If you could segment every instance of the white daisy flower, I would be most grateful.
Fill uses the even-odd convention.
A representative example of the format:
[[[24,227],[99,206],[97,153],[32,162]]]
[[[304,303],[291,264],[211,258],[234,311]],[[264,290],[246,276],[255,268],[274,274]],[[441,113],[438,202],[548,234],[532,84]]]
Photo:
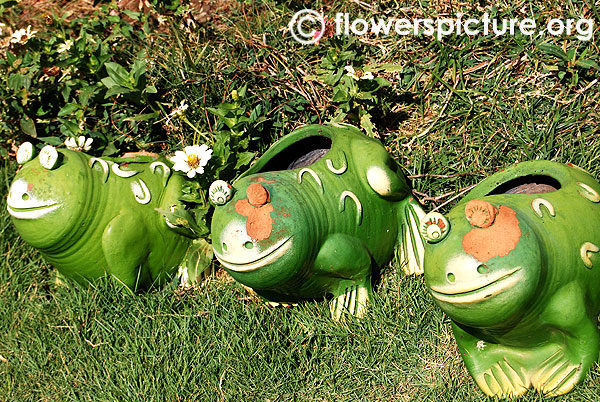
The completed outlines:
[[[11,35],[11,39],[10,42],[13,43],[26,44],[28,40],[34,37],[34,35],[39,31],[33,30],[31,30],[31,25],[30,25],[25,29],[20,29],[16,31]]]
[[[196,174],[200,174],[204,173],[204,168],[211,157],[213,151],[207,145],[203,144],[204,145],[198,145],[186,146],[183,151],[176,151],[174,156],[169,158],[174,164],[173,169],[177,171],[183,171],[189,178],[193,178]]]
[[[356,80],[369,80],[374,79],[374,75],[370,72],[360,72],[362,71],[357,72],[352,66],[346,66],[344,69],[348,72],[346,75],[351,77]]]
[[[183,101],[182,99],[179,106],[172,110],[169,116],[174,117],[182,117],[185,113],[189,106],[184,99]]]
[[[91,148],[91,143],[93,142],[93,138],[87,138],[87,140],[85,136],[79,136],[77,139],[70,137],[66,139],[64,143],[68,149],[81,152],[84,151],[89,151]]]
[[[58,53],[62,53],[66,52],[70,50],[73,44],[73,41],[70,39],[66,41],[58,46],[58,50],[57,51]]]
[[[476,344],[476,348],[480,351],[482,351],[486,346],[484,341],[483,340],[479,340]]]

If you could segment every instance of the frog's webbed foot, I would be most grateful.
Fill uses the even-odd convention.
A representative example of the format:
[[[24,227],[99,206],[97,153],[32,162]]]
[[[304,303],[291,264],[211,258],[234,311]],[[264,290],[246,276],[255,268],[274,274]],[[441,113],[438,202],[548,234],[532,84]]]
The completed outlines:
[[[569,361],[562,350],[558,350],[544,361],[541,363],[539,371],[532,376],[532,385],[541,392],[547,395],[554,396],[564,394],[570,391],[580,380],[582,375],[582,364],[573,364],[573,362]]]
[[[342,318],[343,314],[348,314],[360,319],[365,315],[370,296],[369,297],[370,292],[367,287],[356,284],[352,284],[344,288],[343,292],[332,299],[330,303],[330,309],[331,315],[334,320],[338,321]],[[341,285],[339,289],[343,289]]]
[[[527,381],[521,373],[519,373],[519,369],[515,367],[505,358],[494,364],[482,374],[476,376],[475,379],[483,392],[490,396],[505,397],[514,397],[522,395],[527,391],[528,387]]]

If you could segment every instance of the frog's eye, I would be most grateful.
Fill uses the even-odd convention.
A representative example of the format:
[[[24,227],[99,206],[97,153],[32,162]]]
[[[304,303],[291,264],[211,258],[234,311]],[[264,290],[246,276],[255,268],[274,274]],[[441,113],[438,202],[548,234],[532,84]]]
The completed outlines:
[[[18,149],[16,155],[17,162],[22,165],[29,161],[33,159],[35,155],[35,149],[32,143],[28,142],[24,142],[26,143],[21,144]]]
[[[215,180],[209,188],[209,198],[212,203],[216,205],[224,205],[232,198],[233,192],[232,186],[226,182],[222,180]]]
[[[440,241],[447,236],[450,228],[450,225],[446,218],[441,214],[437,212],[430,212],[424,216],[421,220],[420,225],[420,232],[423,237],[427,242],[432,243],[436,243]]]
[[[50,145],[45,145],[40,152],[39,156],[40,164],[45,168],[50,170],[55,168],[58,163],[58,152],[54,147]]]

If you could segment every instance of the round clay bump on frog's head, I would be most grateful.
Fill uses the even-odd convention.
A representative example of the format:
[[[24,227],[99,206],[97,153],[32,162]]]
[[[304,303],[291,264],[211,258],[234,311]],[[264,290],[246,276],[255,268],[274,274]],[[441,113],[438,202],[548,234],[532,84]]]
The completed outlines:
[[[249,204],[255,207],[260,207],[266,204],[270,201],[270,195],[267,189],[259,183],[254,183],[249,185],[246,191],[247,196]]]
[[[482,200],[471,200],[466,204],[465,209],[465,215],[470,224],[476,227],[482,228],[486,228],[490,226],[494,223],[498,210],[490,203],[486,201]]]

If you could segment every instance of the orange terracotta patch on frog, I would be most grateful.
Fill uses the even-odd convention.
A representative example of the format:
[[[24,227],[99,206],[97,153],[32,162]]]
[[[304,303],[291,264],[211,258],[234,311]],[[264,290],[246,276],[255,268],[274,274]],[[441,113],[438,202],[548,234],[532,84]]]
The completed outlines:
[[[259,176],[260,177],[251,178],[250,181],[253,182],[257,183],[266,184],[275,183],[275,180],[269,180]]]
[[[485,263],[494,257],[502,257],[508,255],[511,251],[515,249],[519,241],[521,234],[519,223],[514,210],[506,206],[501,205],[492,225],[484,228],[475,228],[468,232],[463,238],[462,244],[465,251],[476,258],[480,261]]]
[[[255,240],[263,240],[269,238],[272,230],[273,220],[269,214],[273,211],[273,207],[270,203],[270,194],[260,183],[256,183],[249,185],[246,191],[248,199],[238,200],[235,205],[235,212],[243,216],[248,217],[246,225],[246,230],[249,236]]]

